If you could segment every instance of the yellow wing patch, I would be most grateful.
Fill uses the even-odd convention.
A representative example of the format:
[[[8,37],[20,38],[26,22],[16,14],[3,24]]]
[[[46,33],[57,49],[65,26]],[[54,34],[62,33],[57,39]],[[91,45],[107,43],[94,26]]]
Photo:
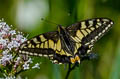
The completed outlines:
[[[28,48],[31,48],[32,46],[31,42],[29,45],[28,43]]]
[[[86,29],[86,30],[90,35],[91,31],[90,29]]]
[[[59,39],[56,44],[57,48],[56,48],[59,52],[61,49],[61,43],[60,39]]]
[[[78,51],[78,50],[81,46],[81,44],[79,43],[75,43],[75,49],[74,53],[75,55]]]
[[[40,48],[40,44],[38,44],[37,43],[36,48]]]
[[[43,42],[47,40],[43,35],[42,35],[38,36],[40,37],[42,43]]]
[[[43,48],[43,43],[41,43],[40,48]]]
[[[44,46],[44,48],[48,48],[48,41],[45,41]]]
[[[41,42],[36,39],[38,38],[34,38],[32,39],[36,44],[39,43]]]
[[[90,28],[93,32],[95,29],[94,27],[90,27]]]
[[[86,28],[85,22],[83,22],[85,21],[81,22],[81,28]]]
[[[78,37],[81,39],[85,36],[79,31],[81,30],[77,30],[76,35]]]
[[[87,36],[88,34],[85,30],[81,30],[84,35]]]
[[[49,44],[49,48],[55,49],[54,48],[54,42],[50,39],[48,40]]]
[[[93,25],[93,21],[88,21],[90,25],[87,27],[91,27]]]

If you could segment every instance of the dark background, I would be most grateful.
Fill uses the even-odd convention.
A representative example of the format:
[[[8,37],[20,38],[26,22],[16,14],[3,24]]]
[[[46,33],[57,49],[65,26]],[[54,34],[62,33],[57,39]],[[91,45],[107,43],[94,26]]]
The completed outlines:
[[[30,38],[39,34],[50,31],[53,31],[57,29],[57,25],[60,24],[64,26],[67,26],[72,24],[78,21],[87,19],[91,18],[102,17],[106,17],[112,19],[115,23],[113,28],[101,39],[96,43],[94,47],[93,52],[98,53],[99,55],[98,59],[91,61],[86,61],[84,62],[70,74],[69,78],[72,79],[120,79],[120,0],[0,0],[0,18],[4,18],[4,21],[8,23],[6,24],[12,25],[26,34],[26,35],[29,34],[29,38]],[[46,58],[34,57],[34,62],[42,62],[41,66],[40,64],[40,69],[35,69],[26,71],[20,74],[22,78],[28,77],[28,79],[64,79],[65,75],[66,75],[67,69],[64,69],[64,65],[57,65],[53,64],[47,59]],[[43,18],[46,20],[41,20],[41,18]]]

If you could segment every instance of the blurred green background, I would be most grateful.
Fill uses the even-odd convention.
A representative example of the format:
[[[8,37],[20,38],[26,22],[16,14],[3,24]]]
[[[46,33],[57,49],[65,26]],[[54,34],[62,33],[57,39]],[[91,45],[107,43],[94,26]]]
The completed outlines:
[[[29,38],[42,33],[56,30],[58,26],[50,22],[52,22],[66,26],[70,25],[78,21],[87,19],[91,18],[102,17],[106,17],[112,19],[115,23],[113,28],[101,39],[96,43],[94,47],[93,52],[98,53],[99,55],[98,59],[91,61],[85,61],[77,68],[70,74],[69,79],[120,79],[120,0],[0,0],[0,18],[4,18],[5,21],[10,25],[11,25],[27,34],[29,34]],[[67,71],[67,69],[64,69],[64,65],[56,65],[51,63],[48,59],[44,58],[34,57],[34,62],[42,62],[41,66],[40,64],[40,69],[36,69],[27,71],[20,74],[22,78],[23,79],[27,78],[30,79],[64,79]],[[48,21],[41,20],[41,18],[48,20]]]

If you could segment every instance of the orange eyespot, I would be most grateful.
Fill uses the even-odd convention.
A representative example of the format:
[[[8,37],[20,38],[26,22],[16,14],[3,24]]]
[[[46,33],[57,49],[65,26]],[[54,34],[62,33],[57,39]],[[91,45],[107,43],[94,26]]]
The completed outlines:
[[[71,63],[75,63],[75,59],[74,58],[70,58]]]
[[[80,63],[80,59],[78,55],[76,55],[75,58],[70,58],[71,63],[75,63],[76,62]]]
[[[79,61],[77,62],[80,63],[80,59],[78,55],[75,56],[75,61]]]
[[[80,60],[79,56],[76,55],[75,58],[75,60]]]

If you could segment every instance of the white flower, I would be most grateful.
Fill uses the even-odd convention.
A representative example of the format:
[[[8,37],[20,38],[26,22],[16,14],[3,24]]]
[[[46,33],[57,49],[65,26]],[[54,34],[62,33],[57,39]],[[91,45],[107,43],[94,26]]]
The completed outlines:
[[[7,55],[9,51],[10,50],[6,50],[2,52],[3,55]]]
[[[7,40],[1,38],[0,40],[0,44],[1,44],[5,47],[7,44]]]
[[[26,60],[26,63],[33,63],[31,58],[29,58],[27,62]]]
[[[20,40],[21,42],[22,43],[26,41],[28,39],[24,38]]]
[[[41,64],[37,63],[32,67],[32,69],[36,68],[40,69],[40,66],[39,65]]]
[[[20,46],[20,42],[19,44],[16,40],[12,40],[9,44],[8,42],[7,49],[8,47],[10,51],[12,48],[16,48]]]
[[[10,51],[13,47],[12,42],[10,42],[7,46],[7,47]]]
[[[0,22],[0,26],[3,28],[6,24],[6,22]]]
[[[2,26],[3,24],[3,28],[2,29],[7,32],[11,29],[7,24],[3,22]]]
[[[7,32],[3,30],[1,30],[0,35],[0,36],[4,37],[2,36],[7,35]]]
[[[19,47],[20,45],[21,44],[16,41],[12,41],[13,47]]]
[[[5,66],[6,66],[7,63],[10,63],[13,57],[12,58],[12,54],[6,54],[8,55],[3,55],[3,57],[1,59],[1,64]]]
[[[31,58],[28,59],[27,57],[26,61],[23,57],[25,56],[21,57],[17,56],[19,55],[15,55],[17,51],[17,49],[19,49],[20,44],[27,40],[23,35],[22,33],[16,30],[14,30],[10,27],[4,22],[0,22],[0,49],[2,53],[0,56],[0,65],[1,65],[5,66],[5,70],[4,68],[3,71],[7,70],[9,68],[8,66],[10,65],[15,68],[11,69],[9,69],[13,71],[12,74],[14,71],[12,70],[17,70],[17,68],[21,67],[22,64],[22,69],[27,70],[31,68],[39,68],[40,70],[40,67],[38,63],[36,64],[32,67],[29,65],[34,62],[32,60]],[[6,74],[6,79],[15,79],[17,78],[13,78],[12,76],[7,77],[8,75],[7,76]],[[12,73],[7,73],[7,72],[5,73],[10,74]]]
[[[20,40],[25,37],[21,36],[23,35],[18,34],[17,36],[16,34],[16,39]]]
[[[21,43],[22,43],[27,40],[24,36],[23,38],[23,35],[18,34],[17,36],[16,34],[16,40],[20,42]]]
[[[16,31],[14,30],[12,30],[8,32],[12,35],[16,34]]]
[[[25,62],[23,66],[24,71],[25,70],[29,69],[29,64]]]
[[[12,54],[11,54],[7,55],[7,57],[8,61],[12,60],[13,57]]]

